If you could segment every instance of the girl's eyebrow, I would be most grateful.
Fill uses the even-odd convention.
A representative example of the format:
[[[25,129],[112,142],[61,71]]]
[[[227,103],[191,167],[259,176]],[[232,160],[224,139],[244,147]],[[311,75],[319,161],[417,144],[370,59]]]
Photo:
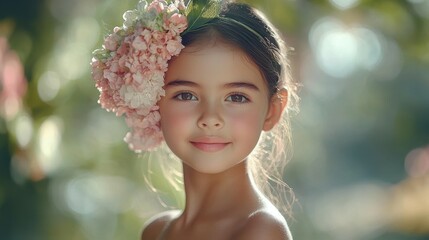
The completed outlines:
[[[260,91],[258,87],[255,84],[247,82],[232,82],[224,85],[224,88],[245,88],[256,91]],[[165,85],[166,88],[172,86],[181,86],[196,87],[200,86],[196,83],[191,81],[178,79],[176,80],[174,80]]]
[[[260,91],[258,87],[252,83],[246,82],[232,82],[224,85],[225,88],[245,88],[256,91]]]
[[[191,81],[178,79],[176,80],[174,80],[165,85],[165,87],[176,86],[183,86],[196,87],[199,85],[196,83]]]

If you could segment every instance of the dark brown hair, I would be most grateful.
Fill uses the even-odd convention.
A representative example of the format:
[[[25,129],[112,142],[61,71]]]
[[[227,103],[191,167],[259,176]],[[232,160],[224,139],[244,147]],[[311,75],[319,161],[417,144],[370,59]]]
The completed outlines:
[[[219,16],[212,19],[202,26],[187,32],[182,37],[182,43],[185,47],[194,44],[205,43],[209,41],[219,40],[238,48],[244,52],[251,61],[257,65],[266,82],[271,98],[275,95],[279,89],[286,88],[288,92],[288,106],[281,120],[272,131],[264,133],[258,145],[259,149],[252,154],[252,158],[249,162],[250,169],[256,183],[281,210],[289,212],[290,198],[293,194],[291,190],[283,180],[283,169],[286,164],[291,149],[289,115],[290,110],[295,108],[298,98],[296,92],[296,84],[291,80],[289,64],[287,60],[287,48],[278,31],[267,19],[262,13],[246,4],[229,1],[223,1],[223,5]]]

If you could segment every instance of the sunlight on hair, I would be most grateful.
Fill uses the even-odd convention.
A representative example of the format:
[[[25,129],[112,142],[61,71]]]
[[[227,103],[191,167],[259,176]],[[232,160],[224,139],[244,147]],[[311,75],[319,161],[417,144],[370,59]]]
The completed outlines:
[[[150,191],[155,194],[152,195],[157,198],[159,204],[166,208],[183,208],[185,204],[185,197],[183,193],[183,182],[182,163],[168,148],[164,141],[161,145],[159,151],[147,152],[140,154],[139,159],[139,164],[144,177],[145,183]]]

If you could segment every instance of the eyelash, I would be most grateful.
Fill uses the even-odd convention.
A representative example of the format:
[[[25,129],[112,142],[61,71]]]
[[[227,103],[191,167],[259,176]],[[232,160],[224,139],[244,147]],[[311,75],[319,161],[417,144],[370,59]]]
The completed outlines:
[[[195,96],[193,93],[189,92],[181,92],[177,94],[172,98],[180,101],[194,101],[199,99],[196,97]],[[185,94],[189,94],[193,97],[190,98],[195,98],[195,100],[193,99],[183,99],[183,95]]]
[[[232,93],[226,98],[228,99],[232,97],[233,96],[238,96],[242,98],[242,101],[232,101],[232,100],[231,98],[231,102],[238,103],[245,103],[250,102],[249,98],[242,94],[243,93],[234,92],[236,93]]]
[[[226,99],[226,101],[232,102],[235,103],[245,103],[250,102],[250,99],[243,94],[238,92],[233,92],[235,93],[231,93]],[[193,93],[189,92],[181,92],[173,96],[173,99],[175,99],[179,101],[197,101],[198,99]],[[242,101],[233,101],[232,98],[233,96],[237,97],[237,96],[241,98]],[[184,94],[186,94],[192,99],[184,99]],[[231,100],[228,100],[229,99]]]

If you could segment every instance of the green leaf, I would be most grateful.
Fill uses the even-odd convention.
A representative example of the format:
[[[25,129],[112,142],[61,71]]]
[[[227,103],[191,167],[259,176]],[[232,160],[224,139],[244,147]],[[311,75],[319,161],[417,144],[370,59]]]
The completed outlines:
[[[221,10],[221,0],[190,0],[186,9],[185,13],[187,17],[188,21],[188,27],[184,33],[197,29],[212,19],[218,16]]]

